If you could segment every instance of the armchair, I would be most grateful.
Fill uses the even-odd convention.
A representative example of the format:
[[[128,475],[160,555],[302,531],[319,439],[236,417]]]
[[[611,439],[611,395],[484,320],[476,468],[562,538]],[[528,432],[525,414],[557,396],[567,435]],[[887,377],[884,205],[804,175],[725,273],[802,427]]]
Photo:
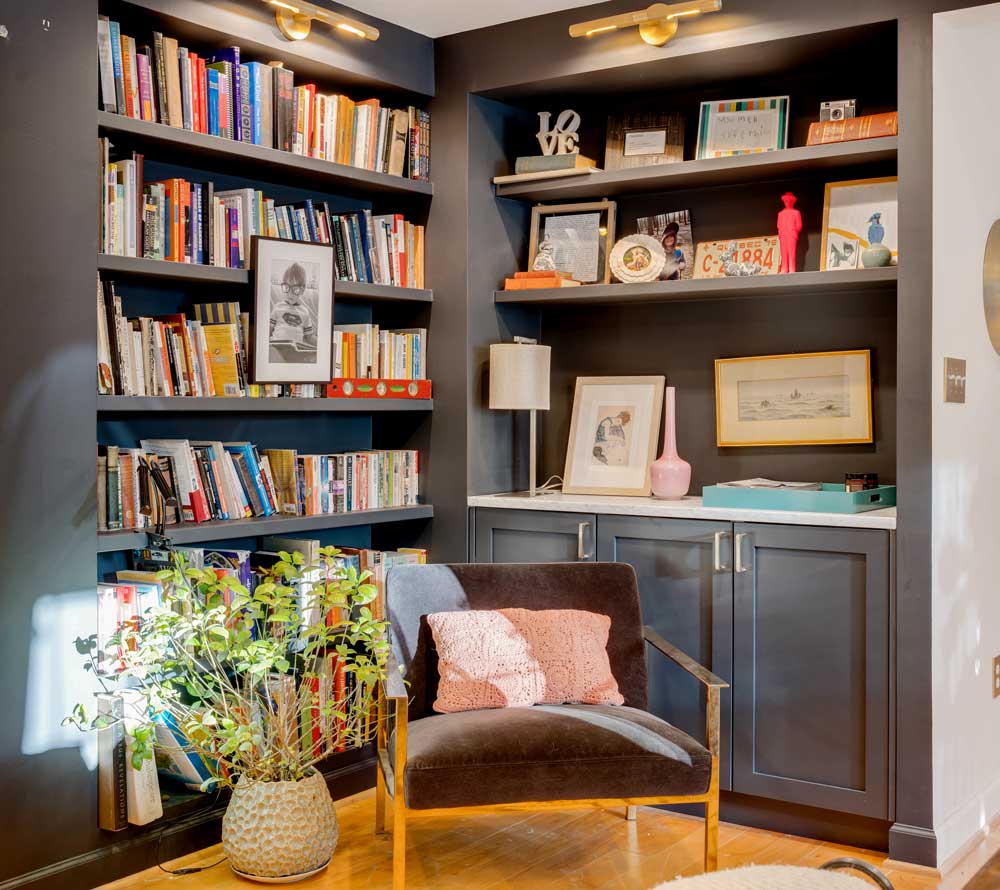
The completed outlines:
[[[633,567],[624,564],[572,563],[564,564],[492,564],[399,566],[388,575],[386,597],[393,636],[389,676],[379,695],[376,832],[393,831],[393,890],[405,889],[406,823],[412,817],[499,809],[554,809],[580,807],[626,807],[626,817],[634,820],[637,806],[684,803],[705,803],[705,871],[716,870],[718,855],[720,690],[729,685],[641,623],[637,584]],[[438,681],[436,651],[426,616],[433,612],[502,608],[579,609],[608,615],[612,621],[607,649],[611,667],[625,701],[623,706],[565,704],[441,714],[432,712]],[[647,711],[646,644],[673,661],[707,689],[706,741],[704,745]]]

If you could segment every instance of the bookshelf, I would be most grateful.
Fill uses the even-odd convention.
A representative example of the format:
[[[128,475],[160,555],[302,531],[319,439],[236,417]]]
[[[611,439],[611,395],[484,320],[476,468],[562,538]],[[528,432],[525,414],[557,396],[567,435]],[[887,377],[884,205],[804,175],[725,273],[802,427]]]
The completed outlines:
[[[157,412],[180,413],[201,413],[210,412],[240,414],[275,413],[345,413],[362,414],[386,412],[428,412],[433,410],[433,399],[329,398],[210,398],[158,396],[154,397],[98,395],[97,400],[98,413],[136,413]]]

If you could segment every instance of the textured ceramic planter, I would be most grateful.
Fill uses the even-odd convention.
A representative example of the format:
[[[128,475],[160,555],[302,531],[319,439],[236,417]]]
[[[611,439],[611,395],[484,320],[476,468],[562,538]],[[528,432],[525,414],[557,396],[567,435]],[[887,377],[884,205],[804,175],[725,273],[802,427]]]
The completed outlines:
[[[298,782],[257,782],[235,787],[222,824],[222,841],[224,850],[233,869],[246,877],[268,880],[298,876],[305,877],[326,865],[335,850],[338,838],[338,827],[334,806],[325,781],[319,773]]]

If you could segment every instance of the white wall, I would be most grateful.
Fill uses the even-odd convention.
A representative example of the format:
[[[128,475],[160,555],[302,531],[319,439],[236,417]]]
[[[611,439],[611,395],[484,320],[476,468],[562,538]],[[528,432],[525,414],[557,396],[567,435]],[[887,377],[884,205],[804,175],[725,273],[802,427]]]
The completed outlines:
[[[934,16],[933,337],[933,654],[934,807],[939,863],[945,865],[1000,812],[1000,699],[991,699],[990,676],[992,657],[1000,653],[1000,359],[988,341],[982,305],[982,260],[987,234],[1000,209],[1000,3]],[[968,365],[967,404],[943,403],[943,357],[966,358]],[[906,312],[906,293],[899,293],[899,313]]]

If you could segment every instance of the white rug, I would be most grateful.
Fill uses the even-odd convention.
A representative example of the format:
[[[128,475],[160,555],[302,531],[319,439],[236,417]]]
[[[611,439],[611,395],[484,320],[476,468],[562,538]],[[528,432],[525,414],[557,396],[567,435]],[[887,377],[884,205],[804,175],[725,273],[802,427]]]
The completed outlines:
[[[860,878],[836,871],[826,871],[788,866],[753,866],[744,868],[722,871],[691,878],[679,879],[658,885],[654,890],[873,890],[874,884]]]

